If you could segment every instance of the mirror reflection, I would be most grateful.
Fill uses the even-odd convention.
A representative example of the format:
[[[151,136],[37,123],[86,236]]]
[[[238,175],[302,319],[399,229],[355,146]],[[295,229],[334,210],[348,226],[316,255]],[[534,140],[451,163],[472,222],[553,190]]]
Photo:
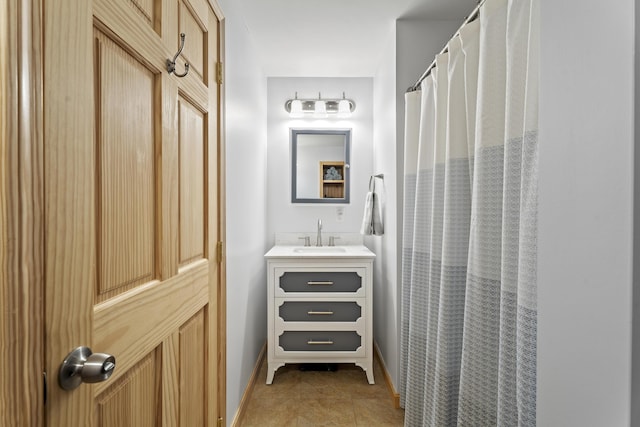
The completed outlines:
[[[351,129],[291,129],[292,165],[292,203],[349,203],[349,158]]]

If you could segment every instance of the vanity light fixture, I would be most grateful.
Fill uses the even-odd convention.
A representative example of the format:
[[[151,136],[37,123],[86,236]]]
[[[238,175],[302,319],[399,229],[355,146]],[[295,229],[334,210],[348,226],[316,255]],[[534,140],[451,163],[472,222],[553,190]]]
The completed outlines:
[[[322,118],[348,118],[355,109],[355,101],[346,98],[344,92],[341,98],[328,98],[322,99],[320,92],[317,99],[298,99],[297,91],[294,99],[288,99],[285,103],[285,109],[291,118],[301,118],[305,117]]]
[[[298,99],[298,96],[296,91],[295,98],[296,99],[291,100],[290,107],[290,117],[293,118],[300,118],[304,117],[304,114],[302,105],[302,101]]]
[[[343,91],[343,98],[339,101],[338,106],[337,118],[347,118],[351,116],[351,107],[348,100],[345,98],[345,94]]]
[[[326,103],[325,101],[321,99],[321,96],[319,92],[318,98],[319,99],[315,101],[314,106],[314,117],[317,118],[328,118]]]

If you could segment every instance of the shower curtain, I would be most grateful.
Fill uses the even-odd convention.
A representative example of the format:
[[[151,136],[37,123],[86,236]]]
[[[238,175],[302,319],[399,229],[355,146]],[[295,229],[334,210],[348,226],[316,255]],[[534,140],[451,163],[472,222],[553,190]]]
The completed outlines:
[[[402,263],[402,317],[400,393],[405,412],[405,426],[536,426],[536,300],[538,44],[537,0],[487,0],[480,9],[479,19],[465,25],[449,43],[447,52],[436,56],[436,66],[422,83],[420,90],[406,94],[403,258]]]

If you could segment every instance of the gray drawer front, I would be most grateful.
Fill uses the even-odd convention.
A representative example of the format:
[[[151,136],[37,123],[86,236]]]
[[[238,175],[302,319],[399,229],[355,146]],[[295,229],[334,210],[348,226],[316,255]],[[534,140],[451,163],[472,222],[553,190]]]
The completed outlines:
[[[279,338],[279,345],[286,351],[356,351],[361,345],[361,336],[354,331],[285,331]]]
[[[286,272],[279,278],[280,288],[285,292],[341,292],[350,293],[358,291],[362,286],[362,278],[355,272]]]
[[[354,322],[361,317],[362,308],[355,302],[298,302],[288,301],[279,307],[279,316],[285,321],[322,322]]]

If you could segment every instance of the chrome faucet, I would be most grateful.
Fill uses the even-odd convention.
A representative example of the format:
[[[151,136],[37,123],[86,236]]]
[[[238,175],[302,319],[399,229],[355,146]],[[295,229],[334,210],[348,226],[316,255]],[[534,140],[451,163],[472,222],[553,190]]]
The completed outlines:
[[[318,219],[317,228],[317,237],[316,246],[322,246],[322,235],[321,231],[322,229],[322,223],[321,219]]]

